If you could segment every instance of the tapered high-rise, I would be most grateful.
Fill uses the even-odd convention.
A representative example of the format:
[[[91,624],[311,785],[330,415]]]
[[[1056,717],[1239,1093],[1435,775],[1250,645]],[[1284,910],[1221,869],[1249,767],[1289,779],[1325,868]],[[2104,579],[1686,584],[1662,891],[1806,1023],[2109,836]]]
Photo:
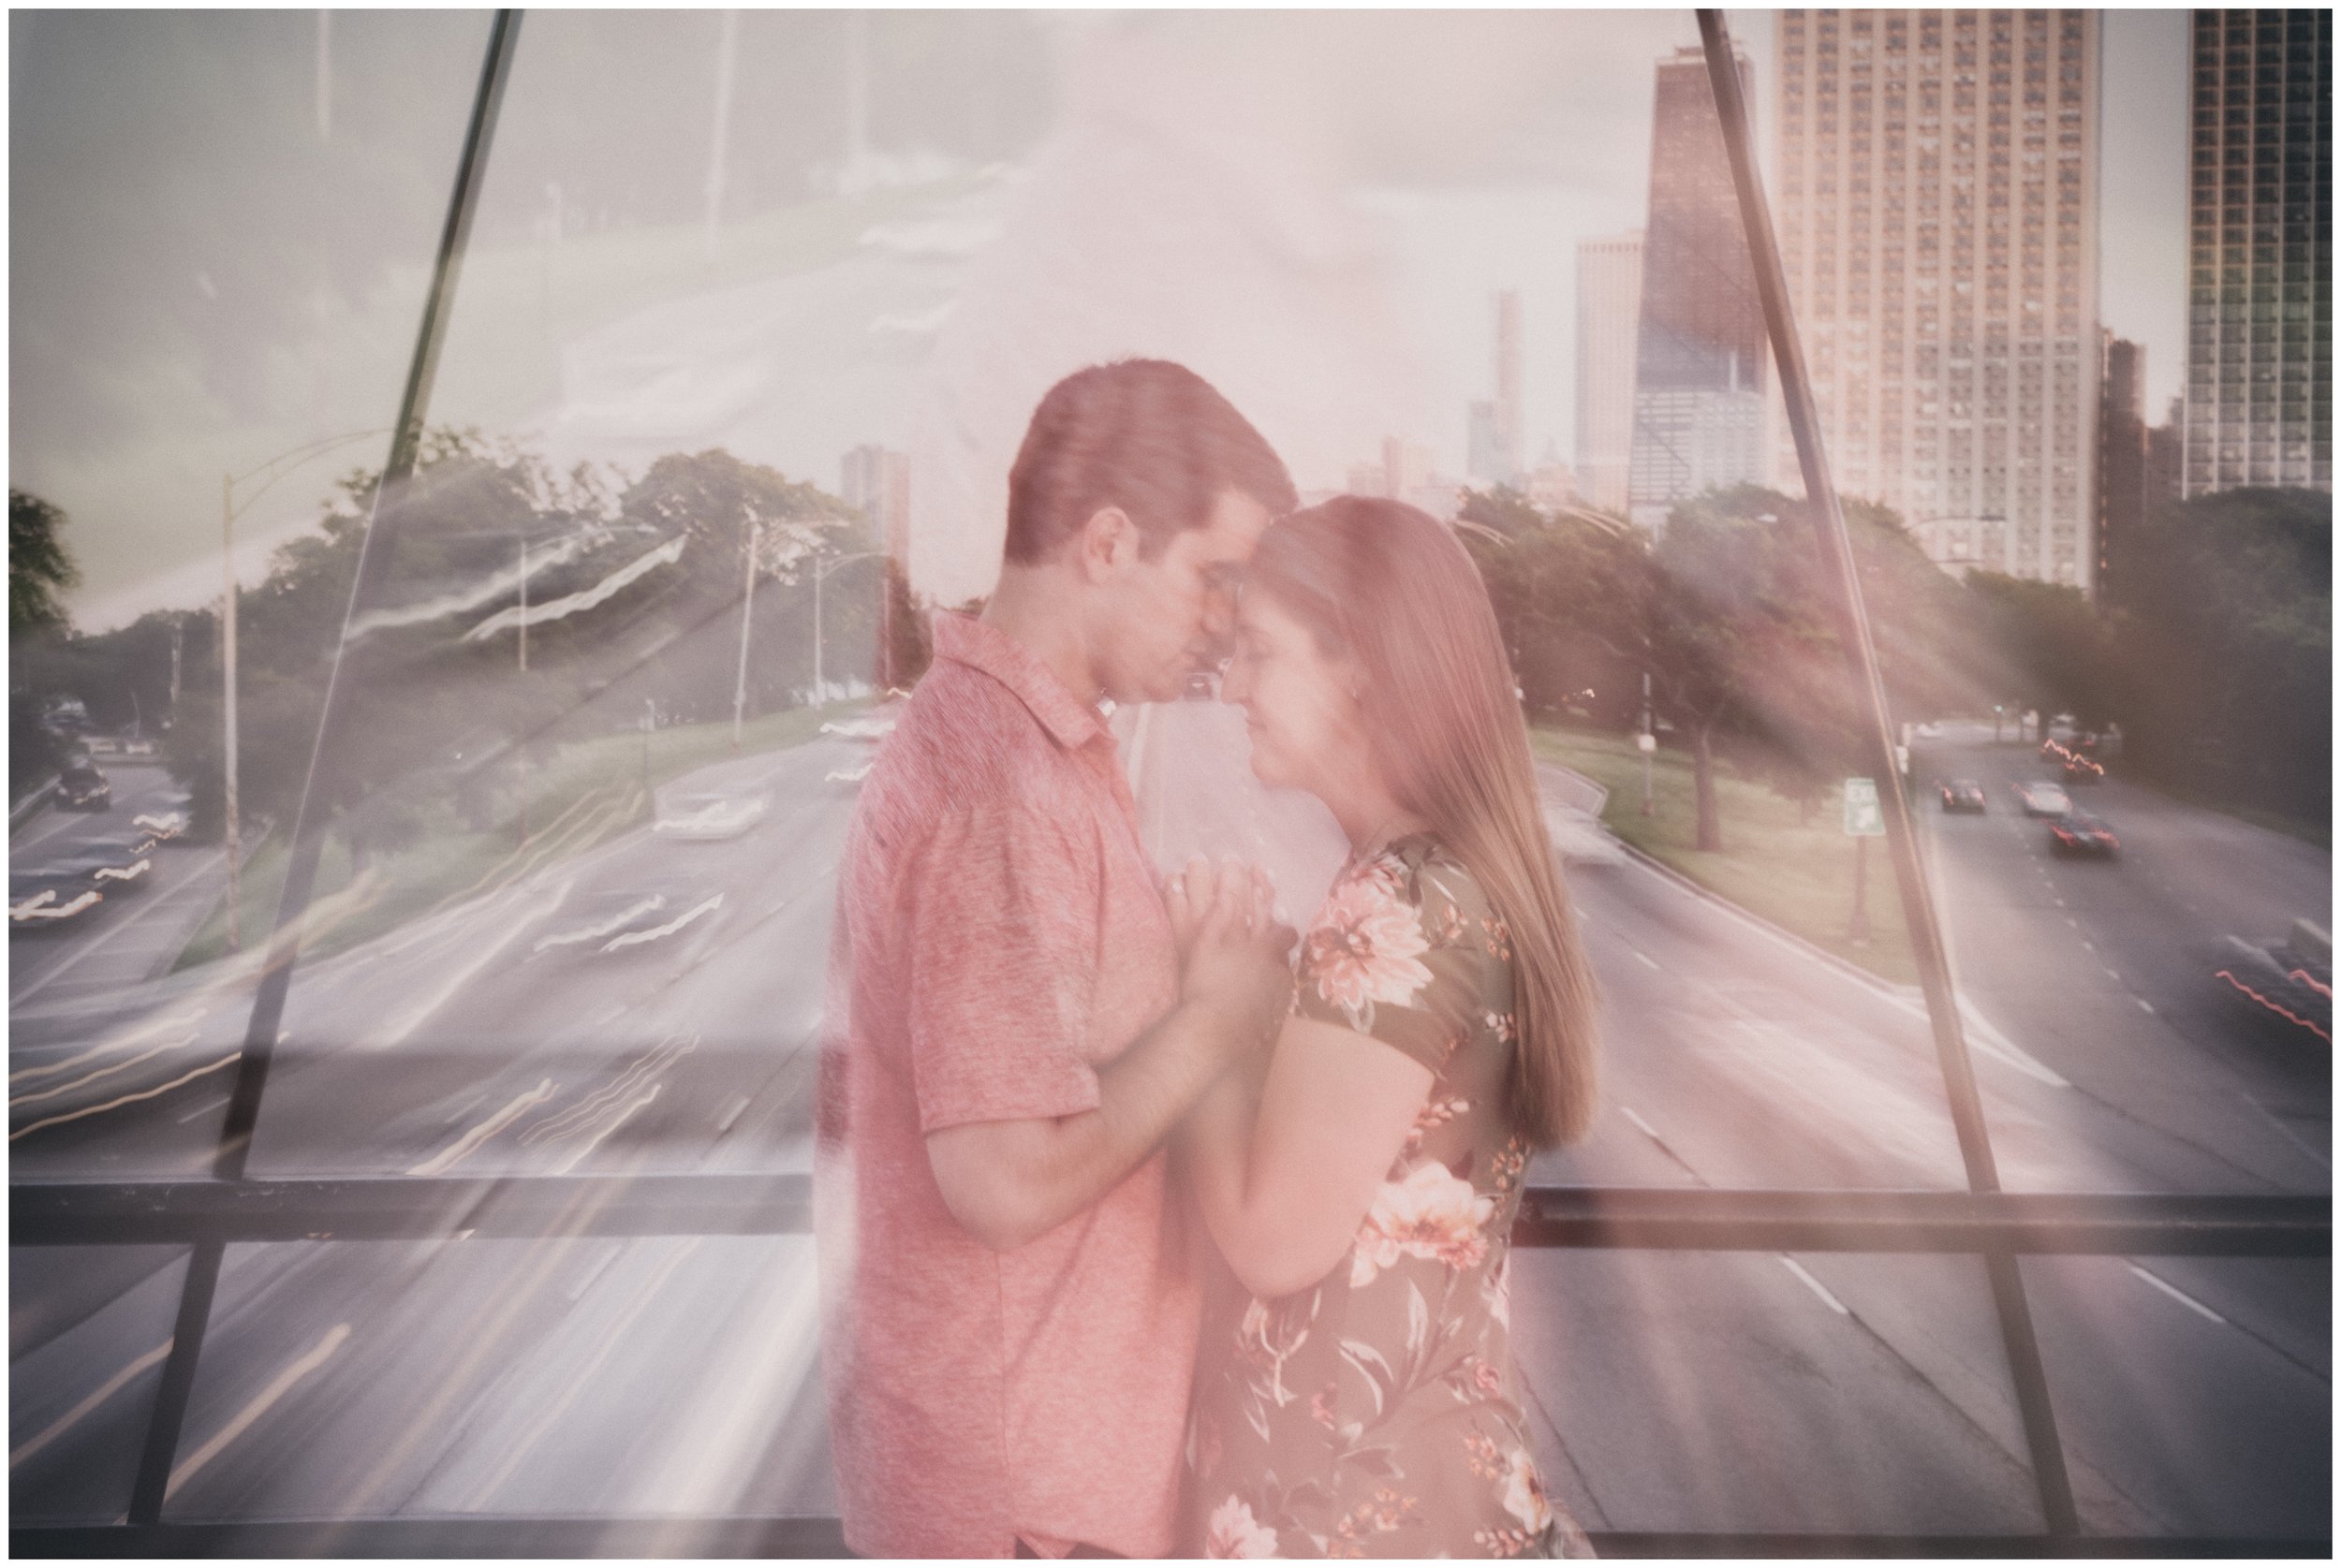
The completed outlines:
[[[1672,504],[1713,489],[1763,478],[1767,342],[1751,259],[1702,51],[1689,47],[1658,63],[1648,212],[1643,247],[1629,477],[1630,516],[1647,527],[1661,527]],[[1736,60],[1746,97],[1753,101],[1752,75],[1745,56]]]
[[[1783,257],[1836,485],[1845,495],[1880,500],[1900,513],[1928,553],[1939,562],[2090,588],[2094,577],[2097,432],[2100,385],[2098,309],[2098,16],[2084,10],[1784,10],[1777,24],[1780,90],[1775,162]],[[1784,440],[1774,466],[1784,484],[1798,471]]]
[[[2190,248],[2189,332],[2182,486],[2187,496],[2244,486],[2332,488],[2331,10],[2196,11],[2191,24]]]

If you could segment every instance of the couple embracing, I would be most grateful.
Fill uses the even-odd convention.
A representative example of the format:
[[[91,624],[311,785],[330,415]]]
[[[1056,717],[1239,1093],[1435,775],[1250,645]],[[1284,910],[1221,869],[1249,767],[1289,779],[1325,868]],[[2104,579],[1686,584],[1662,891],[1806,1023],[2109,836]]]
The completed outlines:
[[[979,617],[936,616],[933,662],[862,786],[839,877],[815,1171],[832,1448],[848,1544],[875,1557],[1583,1555],[1583,1538],[1540,1485],[1509,1343],[1509,1236],[1531,1153],[1579,1135],[1593,1112],[1595,987],[1539,809],[1522,714],[1483,584],[1450,530],[1405,505],[1347,496],[1300,511],[1284,463],[1223,396],[1182,366],[1132,359],[1077,372],[1042,399],[1011,471],[1001,579]],[[1244,707],[1258,777],[1317,794],[1346,831],[1353,853],[1296,943],[1259,872],[1228,860],[1159,876],[1141,847],[1129,790],[1098,703],[1166,700],[1225,649],[1224,699]]]

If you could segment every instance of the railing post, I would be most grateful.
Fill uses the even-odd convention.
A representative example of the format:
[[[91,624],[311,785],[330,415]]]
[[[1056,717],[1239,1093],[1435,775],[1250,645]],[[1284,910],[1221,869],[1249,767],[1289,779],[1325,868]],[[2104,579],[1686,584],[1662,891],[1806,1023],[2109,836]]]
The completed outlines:
[[[355,570],[346,626],[388,572],[396,539],[396,505],[415,463],[429,399],[515,46],[522,13],[507,8],[493,19],[399,415]],[[232,1182],[243,1176],[298,950],[299,924],[310,901],[329,811],[318,779],[335,763],[334,743],[347,722],[348,684],[343,664],[349,644],[346,636],[326,690],[309,770],[298,813],[288,867],[214,1161],[214,1177]],[[134,1526],[158,1523],[224,1256],[225,1242],[204,1239],[193,1251],[132,1496],[128,1518]]]
[[[1865,712],[1863,733],[1873,778],[1898,780],[1892,728],[1848,535],[1821,443],[1818,416],[1794,323],[1770,213],[1754,161],[1746,109],[1725,21],[1718,9],[1700,8],[1697,17],[1762,307],[1776,360],[1818,547],[1837,593],[1841,636]],[[1897,787],[1880,789],[1888,843],[1970,1190],[1997,1192],[1996,1169],[1907,795]],[[2076,1534],[2079,1522],[2017,1260],[2007,1253],[1993,1253],[1985,1260],[2048,1530],[2054,1537]]]

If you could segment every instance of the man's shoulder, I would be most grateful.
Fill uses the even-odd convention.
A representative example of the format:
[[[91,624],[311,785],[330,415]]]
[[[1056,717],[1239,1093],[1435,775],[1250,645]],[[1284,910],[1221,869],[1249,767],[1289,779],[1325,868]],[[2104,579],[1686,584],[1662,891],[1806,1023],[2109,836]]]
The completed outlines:
[[[938,816],[967,811],[992,811],[1024,805],[1058,810],[1054,798],[1070,780],[1067,757],[1031,711],[1009,689],[979,671],[939,661],[912,695],[873,772],[886,774],[891,787],[915,795]]]

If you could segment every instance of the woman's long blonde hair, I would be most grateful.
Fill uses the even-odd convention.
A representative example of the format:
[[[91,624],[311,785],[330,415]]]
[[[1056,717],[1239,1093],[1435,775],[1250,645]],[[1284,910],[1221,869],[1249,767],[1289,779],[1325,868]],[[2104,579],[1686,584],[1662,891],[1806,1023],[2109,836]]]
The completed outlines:
[[[1515,1121],[1541,1144],[1569,1143],[1586,1131],[1596,1105],[1598,991],[1543,819],[1513,678],[1485,586],[1468,554],[1450,531],[1414,506],[1345,495],[1281,519],[1264,533],[1245,574],[1245,591],[1263,593],[1306,625],[1328,653],[1354,656],[1366,678],[1360,699],[1376,762],[1395,802],[1425,823],[1477,880],[1509,931],[1515,960],[1517,1049],[1509,1087]]]

